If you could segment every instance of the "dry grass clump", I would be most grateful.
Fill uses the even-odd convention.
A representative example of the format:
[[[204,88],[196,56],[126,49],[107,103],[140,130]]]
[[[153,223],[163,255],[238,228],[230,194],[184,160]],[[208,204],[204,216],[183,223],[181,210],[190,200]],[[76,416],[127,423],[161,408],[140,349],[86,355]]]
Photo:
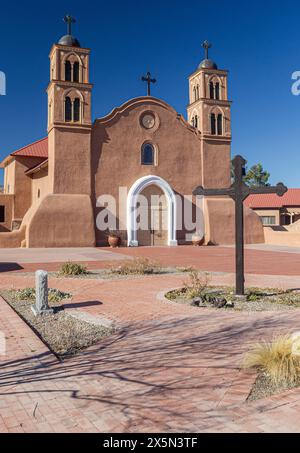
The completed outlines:
[[[205,272],[200,272],[194,269],[192,269],[189,274],[189,278],[188,280],[183,282],[183,290],[182,290],[187,298],[191,298],[198,297],[202,296],[203,294],[207,288],[211,279],[211,277],[209,273]]]
[[[111,273],[124,276],[125,275],[144,275],[156,273],[160,273],[162,269],[160,264],[147,258],[139,257],[131,260],[127,260],[122,263],[116,267],[109,268]]]
[[[252,350],[247,353],[242,364],[244,368],[255,368],[266,375],[275,385],[294,385],[300,382],[300,356],[292,354],[292,349],[293,341],[289,334],[275,337],[271,342],[262,342],[255,345]]]
[[[15,290],[17,291],[12,290],[10,293],[12,297],[18,301],[35,301],[36,297],[36,292],[35,288],[24,288],[26,289]],[[49,303],[55,302],[59,302],[65,299],[69,299],[73,296],[69,293],[64,292],[54,288],[49,288],[48,291],[48,299]]]
[[[65,276],[70,276],[87,274],[88,272],[86,266],[85,266],[81,264],[68,261],[69,262],[65,262],[61,267],[59,271],[59,274]]]

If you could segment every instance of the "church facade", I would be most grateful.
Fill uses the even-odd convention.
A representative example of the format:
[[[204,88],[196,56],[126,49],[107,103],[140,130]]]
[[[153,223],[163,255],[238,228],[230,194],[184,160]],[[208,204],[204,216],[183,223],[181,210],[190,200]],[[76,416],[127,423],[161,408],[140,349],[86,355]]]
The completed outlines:
[[[199,184],[206,188],[230,187],[231,103],[228,99],[228,71],[219,69],[208,57],[209,44],[204,42],[205,58],[189,78],[189,103],[187,109],[187,121],[164,101],[149,95],[132,99],[103,117],[92,121],[91,106],[93,88],[89,76],[90,49],[81,47],[77,39],[70,32],[53,45],[50,54],[50,80],[47,91],[48,99],[48,136],[12,153],[2,161],[1,166],[4,170],[4,193],[0,195],[0,247],[58,247],[106,245],[108,232],[118,235],[125,246],[189,244],[194,232],[204,234],[206,244],[229,244],[234,242],[234,203],[229,197],[195,198],[191,194]],[[259,218],[250,208],[245,208],[245,237],[247,243],[264,242],[263,228]],[[140,222],[145,213],[146,221]]]

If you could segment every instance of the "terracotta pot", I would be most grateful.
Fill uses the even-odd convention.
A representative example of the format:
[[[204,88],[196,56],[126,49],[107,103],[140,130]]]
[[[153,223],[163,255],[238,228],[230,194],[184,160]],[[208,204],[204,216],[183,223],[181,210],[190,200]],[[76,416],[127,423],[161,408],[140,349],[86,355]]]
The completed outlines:
[[[203,244],[204,242],[204,237],[199,235],[193,235],[192,238],[192,244],[195,246],[199,246]]]
[[[108,242],[110,246],[111,247],[115,248],[118,247],[120,240],[120,238],[116,236],[108,236]]]

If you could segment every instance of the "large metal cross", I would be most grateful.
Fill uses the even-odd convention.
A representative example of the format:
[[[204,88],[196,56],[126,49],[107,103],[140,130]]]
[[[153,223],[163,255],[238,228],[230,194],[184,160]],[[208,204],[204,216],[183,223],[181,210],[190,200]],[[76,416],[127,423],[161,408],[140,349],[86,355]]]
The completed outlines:
[[[69,35],[73,34],[71,32],[71,28],[72,24],[76,22],[75,18],[74,18],[70,15],[66,15],[63,20],[64,20],[65,23],[67,23],[68,31],[68,35]]]
[[[156,79],[152,78],[151,77],[151,73],[149,72],[147,72],[147,76],[146,77],[144,76],[141,77],[141,80],[147,82],[147,95],[150,96],[151,88],[151,83],[156,83]]]
[[[193,192],[193,195],[216,196],[226,195],[231,197],[235,203],[235,244],[236,266],[236,295],[244,295],[244,229],[243,206],[244,200],[251,194],[275,193],[279,196],[283,196],[287,189],[288,188],[281,183],[279,183],[275,186],[270,186],[250,187],[245,184],[243,180],[245,169],[246,161],[243,157],[238,155],[233,159],[234,171],[234,181],[229,188],[221,189],[205,189],[201,186],[197,187]]]

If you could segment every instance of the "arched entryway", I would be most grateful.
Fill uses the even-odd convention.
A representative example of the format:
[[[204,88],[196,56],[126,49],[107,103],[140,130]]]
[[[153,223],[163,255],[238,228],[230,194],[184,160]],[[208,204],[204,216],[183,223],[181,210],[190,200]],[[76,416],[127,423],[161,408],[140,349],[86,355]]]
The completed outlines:
[[[166,181],[159,177],[150,175],[138,179],[133,185],[129,191],[127,199],[127,224],[128,246],[138,246],[140,239],[141,245],[165,245],[173,246],[177,245],[176,234],[176,197],[171,187]],[[148,227],[140,232],[138,228],[137,218],[139,214],[140,195],[144,195],[144,200],[149,200],[152,194],[155,201],[156,196],[162,195],[158,204],[154,201],[148,205]],[[151,187],[155,188],[151,194]]]

